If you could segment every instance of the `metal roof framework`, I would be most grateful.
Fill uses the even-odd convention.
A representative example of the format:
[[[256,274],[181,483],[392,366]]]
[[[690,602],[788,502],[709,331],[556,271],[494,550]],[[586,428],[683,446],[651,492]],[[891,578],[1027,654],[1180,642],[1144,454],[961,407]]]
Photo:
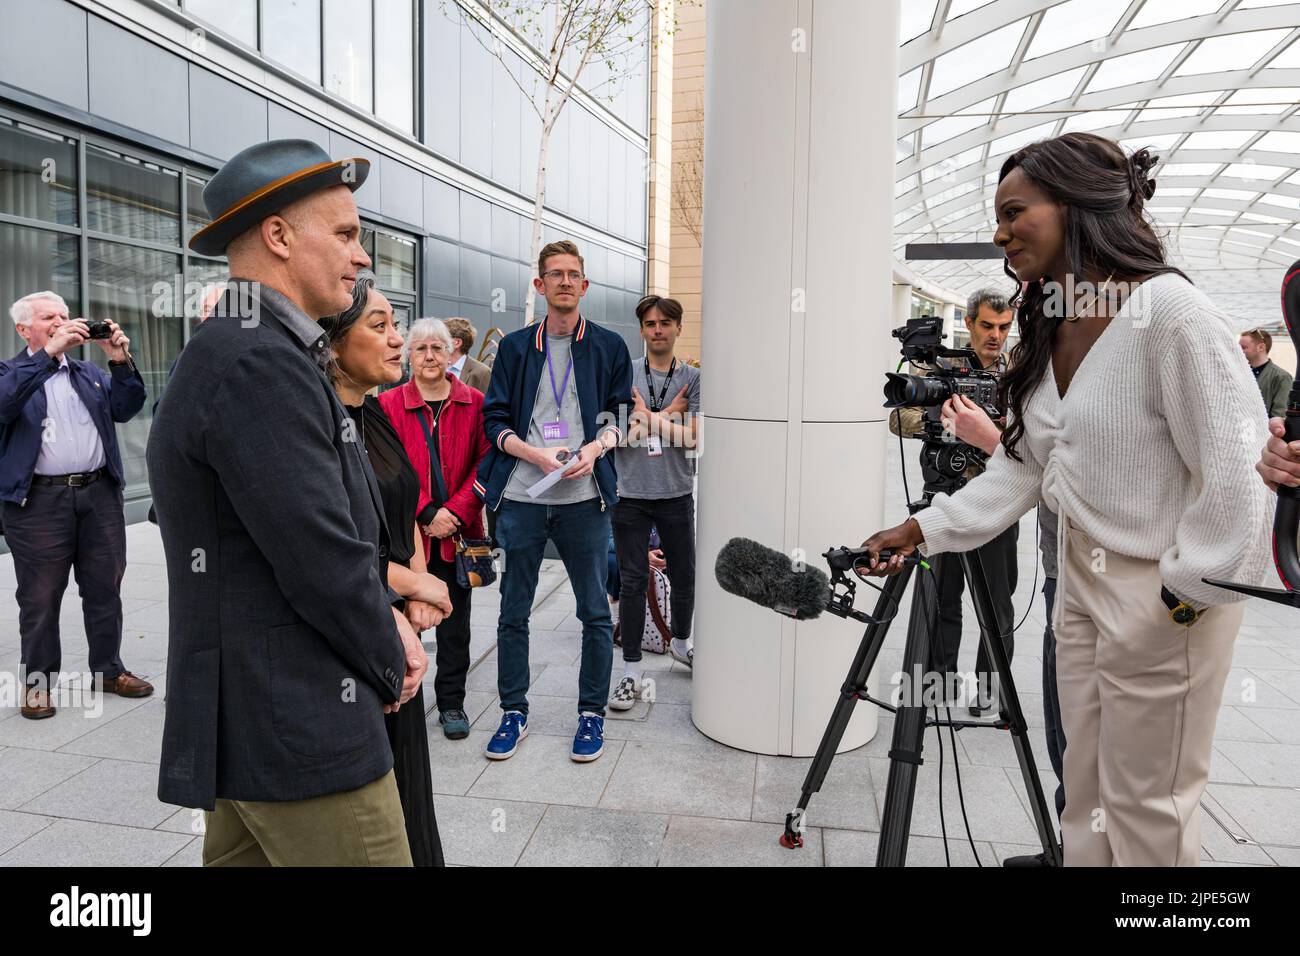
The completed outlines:
[[[1281,0],[906,0],[902,7],[894,237],[895,257],[901,260],[906,242],[990,242],[994,228],[993,200],[999,168],[1009,154],[1033,141],[1083,129],[1117,140],[1130,151],[1149,145],[1160,158],[1148,213],[1165,239],[1172,259],[1242,327],[1279,325],[1278,292],[1283,268],[1300,258],[1300,3]],[[960,298],[984,285],[1007,286],[1000,260],[970,261],[907,262],[902,271]]]

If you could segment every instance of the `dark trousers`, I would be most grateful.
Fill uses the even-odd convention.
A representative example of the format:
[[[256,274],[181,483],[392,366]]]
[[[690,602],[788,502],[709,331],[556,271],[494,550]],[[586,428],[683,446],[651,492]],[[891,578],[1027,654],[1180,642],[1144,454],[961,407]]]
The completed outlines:
[[[1046,577],[1042,590],[1046,604],[1047,623],[1044,631],[1043,652],[1043,685],[1045,732],[1050,762],[1059,782],[1055,792],[1055,803],[1059,819],[1065,807],[1065,792],[1063,780],[1063,758],[1066,742],[1061,716],[1056,671],[1056,643],[1052,625],[1056,578]]]
[[[453,609],[452,614],[436,627],[436,670],[434,684],[439,711],[464,710],[465,682],[470,662],[470,630],[472,590],[458,585],[454,562],[443,561],[438,551],[439,543],[435,541],[433,554],[428,564],[428,571],[446,583]]]
[[[1012,599],[1017,580],[1016,546],[1019,526],[1014,524],[977,550],[992,595],[995,612],[1002,627],[1002,639],[1009,661],[1013,653],[1015,620]],[[965,584],[960,558],[956,555],[945,555],[941,562],[938,576],[941,665],[945,673],[956,673],[962,633],[962,596]],[[981,700],[987,700],[993,686],[989,673],[991,666],[982,641],[977,654],[976,668]]]
[[[638,499],[622,497],[615,508],[612,522],[619,567],[620,589],[619,618],[624,660],[634,662],[642,659],[641,637],[645,624],[647,591],[649,579],[648,551],[652,526],[657,529],[667,565],[666,572],[671,585],[670,599],[672,636],[681,640],[689,640],[694,607],[695,558],[694,507],[693,494],[668,499]]]
[[[5,502],[3,519],[6,540],[13,556],[16,579],[22,666],[29,686],[51,687],[61,666],[60,610],[70,568],[74,572],[81,600],[89,653],[89,671],[110,680],[125,670],[120,655],[122,636],[122,610],[120,587],[126,565],[126,547],[122,489],[107,475],[80,488],[32,483],[25,507]]]

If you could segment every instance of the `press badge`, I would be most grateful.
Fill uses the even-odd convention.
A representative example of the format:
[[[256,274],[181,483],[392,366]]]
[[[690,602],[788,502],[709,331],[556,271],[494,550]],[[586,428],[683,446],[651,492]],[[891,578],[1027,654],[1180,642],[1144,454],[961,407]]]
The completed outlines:
[[[569,438],[569,427],[566,421],[553,422],[543,423],[542,427],[543,439],[547,441],[565,439]]]
[[[656,435],[649,435],[647,438],[647,452],[649,457],[661,457],[663,453],[660,436]]]

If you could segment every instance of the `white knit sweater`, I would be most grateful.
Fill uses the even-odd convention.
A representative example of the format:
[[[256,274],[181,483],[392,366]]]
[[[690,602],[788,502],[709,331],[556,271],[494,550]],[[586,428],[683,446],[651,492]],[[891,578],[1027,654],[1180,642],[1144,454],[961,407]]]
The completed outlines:
[[[1269,573],[1273,496],[1253,469],[1267,436],[1267,421],[1259,391],[1230,322],[1199,290],[1177,275],[1164,273],[1139,285],[1087,354],[1061,400],[1051,365],[1024,407],[1024,434],[1016,449],[1024,462],[1009,459],[999,445],[985,473],[953,495],[937,495],[930,507],[917,514],[926,554],[970,550],[987,542],[1033,507],[1041,496],[1059,515],[1062,530],[1068,519],[1104,548],[1139,559],[1158,560],[1164,584],[1180,598],[1198,607],[1242,601],[1243,596],[1201,582],[1207,576],[1261,585]]]

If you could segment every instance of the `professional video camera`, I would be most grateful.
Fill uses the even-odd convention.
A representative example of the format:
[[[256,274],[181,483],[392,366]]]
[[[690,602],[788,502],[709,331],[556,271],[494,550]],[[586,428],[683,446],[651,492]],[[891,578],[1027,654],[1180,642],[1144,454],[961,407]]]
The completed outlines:
[[[874,556],[864,548],[832,548],[823,553],[831,576],[749,539],[733,538],[718,552],[714,576],[725,591],[799,621],[811,620],[826,612],[867,625],[802,788],[800,801],[787,816],[781,844],[788,848],[803,846],[803,817],[813,795],[820,790],[857,703],[870,702],[895,715],[888,774],[877,848],[877,866],[904,866],[925,729],[948,727],[954,750],[956,728],[1009,730],[1046,862],[1060,866],[1060,849],[1029,740],[1029,729],[1015,687],[1006,646],[999,637],[1012,623],[1000,621],[979,551],[924,557],[917,552],[904,557],[901,571],[879,588],[862,575]],[[939,581],[944,561],[958,561],[979,621],[981,640],[999,687],[999,714],[995,722],[944,717],[927,715],[928,703],[910,698],[895,705],[872,697],[868,684],[891,622],[899,613],[905,592],[916,568],[921,568],[910,609],[901,675],[918,675],[931,670]],[[931,374],[925,377],[891,373],[885,386],[886,408],[924,407],[921,462],[925,482],[923,500],[907,502],[911,515],[927,507],[936,493],[955,491],[965,485],[965,468],[988,457],[945,430],[940,419],[941,405],[954,395],[965,395],[995,421],[1003,416],[996,406],[998,376],[983,369],[974,350],[943,348],[940,318],[916,318],[892,333],[901,340],[903,357]],[[881,592],[872,614],[855,609],[854,600],[859,580]],[[883,549],[874,557],[889,560],[893,553]]]
[[[988,456],[981,450],[958,440],[944,428],[940,416],[942,405],[954,395],[963,395],[978,405],[993,420],[1002,419],[1002,412],[997,408],[998,378],[984,369],[973,349],[953,349],[942,346],[942,318],[921,316],[892,331],[893,336],[900,339],[903,359],[930,371],[928,376],[888,373],[884,391],[887,408],[924,406],[921,438],[924,442],[920,457],[927,501],[937,492],[953,492],[966,484],[964,473],[971,464],[984,462]],[[940,358],[954,360],[946,365],[939,365]]]

